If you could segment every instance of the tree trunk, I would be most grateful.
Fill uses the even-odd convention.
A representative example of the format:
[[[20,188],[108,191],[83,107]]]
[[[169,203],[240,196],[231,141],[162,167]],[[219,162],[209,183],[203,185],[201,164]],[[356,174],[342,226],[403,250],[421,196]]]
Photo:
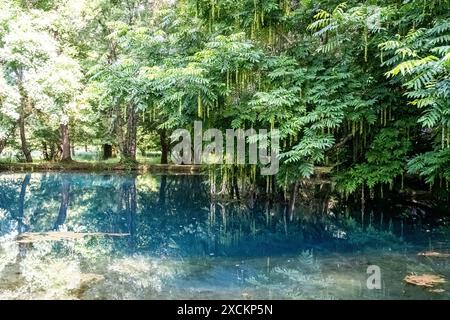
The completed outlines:
[[[103,150],[103,160],[107,160],[111,158],[112,158],[113,154],[113,150],[112,145],[108,144],[103,144],[102,148]]]
[[[30,150],[29,151],[28,144],[26,138],[25,129],[25,125],[24,112],[22,112],[22,114],[20,118],[19,119],[19,125],[20,135],[21,145],[22,151],[27,162],[31,163],[33,161]]]
[[[69,132],[69,128],[68,124],[60,124],[61,136],[61,146],[62,152],[61,161],[72,161],[71,152],[70,139]]]
[[[48,151],[47,145],[44,141],[42,144],[42,151],[43,159],[46,161],[50,161],[50,157]]]
[[[65,222],[67,217],[67,213],[70,199],[70,182],[67,180],[63,178],[61,186],[61,200],[60,207],[57,219],[54,226],[54,230],[58,230],[60,226],[62,226]]]
[[[25,124],[26,112],[29,103],[27,95],[22,83],[22,75],[20,72],[19,77],[19,83],[20,105],[20,117],[18,121],[19,125],[20,136],[21,144],[21,148],[24,156],[26,160],[26,162],[31,162],[33,161],[30,150],[29,150],[26,138],[25,131]]]
[[[167,138],[167,133],[166,129],[164,129],[160,131],[160,138],[161,150],[162,154],[161,155],[161,159],[160,163],[163,164],[168,164],[169,145],[169,142]]]
[[[137,114],[134,105],[130,104],[128,112],[129,112],[129,115],[127,127],[127,136],[128,134],[127,141],[130,160],[136,160],[137,140]]]
[[[50,147],[50,151],[49,158],[50,161],[54,161],[56,157],[56,149],[53,143],[52,143]]]
[[[6,145],[6,139],[0,139],[0,154],[1,154]]]

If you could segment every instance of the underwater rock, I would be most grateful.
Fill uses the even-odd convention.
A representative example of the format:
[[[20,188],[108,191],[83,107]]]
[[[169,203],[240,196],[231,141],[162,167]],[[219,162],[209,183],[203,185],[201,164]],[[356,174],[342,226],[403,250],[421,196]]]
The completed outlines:
[[[105,279],[105,277],[104,276],[100,274],[91,273],[81,274],[80,284],[81,286],[86,285],[91,285],[91,284],[99,282]]]
[[[443,289],[431,289],[427,291],[430,291],[428,292],[437,293],[442,293],[446,291]]]
[[[77,298],[81,299],[84,293],[92,286],[106,279],[105,278],[104,276],[100,274],[90,273],[84,273],[86,274],[81,274],[79,287],[72,291],[72,292]]]
[[[41,241],[50,241],[71,240],[79,240],[85,237],[99,237],[103,236],[116,237],[125,237],[130,235],[127,233],[88,233],[66,232],[60,232],[55,231],[53,232],[31,233],[24,233],[16,237],[16,242],[22,244],[27,244],[36,242]]]
[[[426,274],[420,275],[410,274],[412,275],[407,275],[403,280],[409,284],[430,288],[435,286],[436,285],[445,283],[447,281],[442,276],[436,275]]]
[[[244,291],[241,295],[243,299],[245,299],[249,300],[253,298],[253,295],[249,293],[245,292]]]

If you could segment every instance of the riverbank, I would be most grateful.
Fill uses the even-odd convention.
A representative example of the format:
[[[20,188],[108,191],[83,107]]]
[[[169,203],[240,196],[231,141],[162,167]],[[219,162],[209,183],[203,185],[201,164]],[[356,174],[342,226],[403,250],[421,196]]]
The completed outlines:
[[[104,162],[98,161],[94,162],[78,161],[71,161],[69,162],[37,162],[29,163],[7,162],[0,162],[0,172],[43,172],[48,171],[52,172],[57,171],[67,172],[78,171],[88,172],[115,171],[135,171],[141,173],[173,173],[198,174],[202,172],[203,165],[187,165],[165,164],[149,164],[145,163],[129,164],[123,164],[119,162]],[[325,178],[330,174],[332,167],[316,167],[314,171],[314,181],[321,183],[328,183],[331,182]]]
[[[120,171],[133,171],[141,173],[159,173],[182,174],[197,174],[201,173],[201,166],[197,165],[185,165],[163,164],[139,164],[132,165],[128,164],[101,162],[73,162],[48,162],[26,163],[0,163],[0,172],[44,172],[48,171],[53,172],[74,172],[78,171],[85,172]]]

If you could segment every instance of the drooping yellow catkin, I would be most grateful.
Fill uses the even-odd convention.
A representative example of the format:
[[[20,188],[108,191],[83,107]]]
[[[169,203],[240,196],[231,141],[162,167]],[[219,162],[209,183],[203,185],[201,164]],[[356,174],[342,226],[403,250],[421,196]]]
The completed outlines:
[[[201,118],[202,118],[203,112],[203,105],[200,92],[198,94],[198,100],[197,98],[198,102],[197,104],[198,110],[198,117]]]

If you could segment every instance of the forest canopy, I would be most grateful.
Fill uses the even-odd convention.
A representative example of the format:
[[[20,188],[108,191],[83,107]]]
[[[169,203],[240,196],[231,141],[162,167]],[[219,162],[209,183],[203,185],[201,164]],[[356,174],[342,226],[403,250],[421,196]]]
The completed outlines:
[[[72,161],[74,146],[101,146],[107,159],[115,149],[123,163],[134,163],[138,153],[161,151],[161,163],[169,163],[170,133],[177,128],[193,129],[194,121],[202,121],[204,128],[280,129],[280,172],[267,183],[290,191],[300,180],[312,178],[317,167],[329,167],[337,190],[347,195],[368,189],[383,193],[383,187],[403,189],[406,184],[449,191],[450,171],[450,0],[371,0],[365,1],[304,0],[0,0],[0,155],[7,149],[15,153],[18,161],[31,162],[37,153],[42,161]],[[224,166],[220,171],[223,180],[238,174],[245,181],[256,181],[256,165],[242,167]]]

